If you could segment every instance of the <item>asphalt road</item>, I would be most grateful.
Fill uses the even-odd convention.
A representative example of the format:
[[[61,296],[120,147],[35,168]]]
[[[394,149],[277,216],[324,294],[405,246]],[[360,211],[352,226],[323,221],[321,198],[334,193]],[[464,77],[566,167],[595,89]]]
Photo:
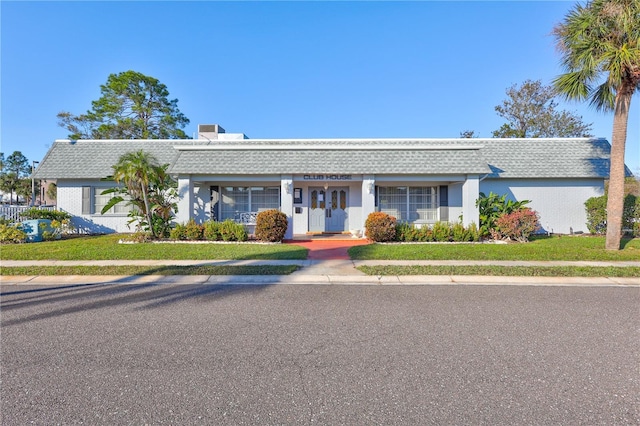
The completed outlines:
[[[364,286],[290,285],[256,286],[96,284],[92,285],[35,287],[6,285],[1,288],[1,425],[46,424],[363,424],[507,424],[511,425],[640,424],[640,288],[464,286]]]

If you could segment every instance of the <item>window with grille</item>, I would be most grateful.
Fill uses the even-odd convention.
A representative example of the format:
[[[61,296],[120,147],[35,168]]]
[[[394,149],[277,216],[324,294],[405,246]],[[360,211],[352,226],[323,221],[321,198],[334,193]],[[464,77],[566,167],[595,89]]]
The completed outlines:
[[[378,187],[377,196],[377,202],[378,210],[395,217],[398,221],[411,222],[434,222],[438,220],[438,200],[436,187]]]
[[[101,214],[102,209],[105,207],[114,196],[119,195],[126,199],[125,200],[115,205],[104,214],[109,215],[127,215],[134,207],[126,201],[128,197],[126,195],[110,193],[103,195],[101,193],[108,188],[102,187],[82,187],[82,214],[88,215],[93,214]]]
[[[221,187],[221,201],[220,221],[228,219],[236,220],[239,214],[250,212],[257,212],[270,209],[280,209],[280,187]]]

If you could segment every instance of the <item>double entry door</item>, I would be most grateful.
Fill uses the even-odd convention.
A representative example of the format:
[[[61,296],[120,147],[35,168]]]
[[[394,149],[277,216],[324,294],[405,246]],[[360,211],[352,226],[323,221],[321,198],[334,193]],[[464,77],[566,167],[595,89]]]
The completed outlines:
[[[312,186],[309,190],[309,232],[342,232],[348,229],[348,217],[347,213],[348,193],[348,188],[344,187],[333,187],[326,189]]]

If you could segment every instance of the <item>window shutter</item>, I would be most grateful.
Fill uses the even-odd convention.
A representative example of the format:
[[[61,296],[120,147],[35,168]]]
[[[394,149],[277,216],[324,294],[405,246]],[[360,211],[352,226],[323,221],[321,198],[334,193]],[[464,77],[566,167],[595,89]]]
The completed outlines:
[[[440,186],[439,189],[440,195],[439,199],[440,203],[440,221],[449,221],[448,196],[448,186]]]
[[[82,214],[85,215],[89,215],[92,213],[91,210],[91,190],[92,188],[88,186],[83,186],[82,189]]]

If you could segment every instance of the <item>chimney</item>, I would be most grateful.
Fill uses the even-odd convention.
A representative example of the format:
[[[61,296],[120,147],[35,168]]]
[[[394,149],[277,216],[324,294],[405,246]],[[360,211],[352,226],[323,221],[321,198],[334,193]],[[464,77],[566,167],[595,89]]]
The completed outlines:
[[[200,138],[211,140],[217,140],[219,134],[226,132],[220,125],[216,124],[199,124],[198,127],[198,139],[202,139]]]

